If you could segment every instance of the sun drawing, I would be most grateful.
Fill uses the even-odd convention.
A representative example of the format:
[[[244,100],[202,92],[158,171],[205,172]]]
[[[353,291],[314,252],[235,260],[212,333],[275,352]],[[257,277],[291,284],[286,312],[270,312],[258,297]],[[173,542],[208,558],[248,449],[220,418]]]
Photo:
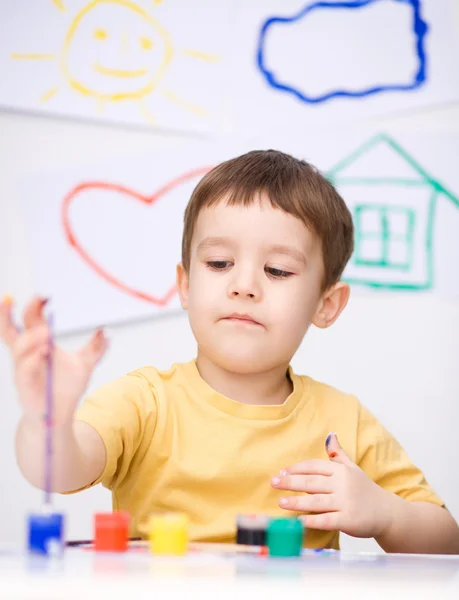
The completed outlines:
[[[137,3],[127,0],[93,0],[83,6],[76,15],[71,17],[60,51],[55,54],[35,54],[13,53],[10,57],[16,60],[57,60],[67,85],[76,92],[86,97],[95,99],[101,112],[107,102],[136,102],[145,119],[153,123],[154,119],[145,105],[145,100],[151,93],[160,93],[183,108],[201,116],[207,116],[206,110],[182,98],[172,90],[159,86],[171,63],[178,53],[203,61],[218,61],[216,56],[192,49],[176,50],[170,34],[160,23]],[[41,102],[47,102],[58,93],[60,87],[54,87],[42,94]],[[66,15],[67,11],[63,0],[50,0],[56,9]],[[153,10],[163,0],[153,0],[152,4]]]

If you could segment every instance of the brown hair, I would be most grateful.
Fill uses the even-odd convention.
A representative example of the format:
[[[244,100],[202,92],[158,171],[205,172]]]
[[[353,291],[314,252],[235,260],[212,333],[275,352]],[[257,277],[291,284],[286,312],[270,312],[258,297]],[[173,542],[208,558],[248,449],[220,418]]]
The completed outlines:
[[[276,150],[260,150],[250,152],[219,164],[204,176],[193,191],[184,216],[184,228],[182,240],[182,264],[188,272],[190,264],[191,243],[196,220],[201,210],[218,202],[224,197],[228,205],[250,205],[260,193],[265,193],[273,206],[300,219],[320,239],[325,270],[323,285],[324,290],[338,281],[353,251],[353,226],[352,217],[344,201],[332,185],[320,172],[307,162]]]

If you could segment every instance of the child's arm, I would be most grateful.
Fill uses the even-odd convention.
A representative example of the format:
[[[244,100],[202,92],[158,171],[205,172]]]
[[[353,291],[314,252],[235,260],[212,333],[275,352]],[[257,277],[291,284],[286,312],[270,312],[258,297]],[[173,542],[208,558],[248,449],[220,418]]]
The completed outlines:
[[[105,447],[99,434],[87,423],[80,421],[71,421],[54,428],[53,432],[52,491],[61,493],[85,488],[98,479],[99,475],[103,472],[106,461]],[[45,429],[41,420],[25,416],[21,419],[18,429],[16,439],[16,454],[19,467],[25,478],[34,486],[42,489],[45,481],[44,471],[45,459]]]
[[[409,502],[392,494],[390,500],[392,504],[392,519],[386,530],[376,537],[378,544],[387,552],[445,554],[459,554],[459,527],[451,515],[445,508],[426,502]]]
[[[105,465],[105,447],[99,434],[88,424],[73,421],[74,411],[86,388],[93,370],[105,351],[107,344],[102,332],[98,331],[86,346],[77,352],[67,352],[57,346],[50,348],[49,331],[43,313],[46,301],[36,297],[27,307],[24,313],[24,328],[20,331],[13,321],[11,313],[11,301],[5,300],[0,303],[0,336],[10,349],[14,363],[15,380],[19,399],[25,413],[17,431],[16,452],[19,465],[25,477],[35,486],[42,487],[44,480],[44,425],[47,358],[51,350],[53,362],[54,416],[54,446],[53,491],[63,492],[86,486],[98,478]]]

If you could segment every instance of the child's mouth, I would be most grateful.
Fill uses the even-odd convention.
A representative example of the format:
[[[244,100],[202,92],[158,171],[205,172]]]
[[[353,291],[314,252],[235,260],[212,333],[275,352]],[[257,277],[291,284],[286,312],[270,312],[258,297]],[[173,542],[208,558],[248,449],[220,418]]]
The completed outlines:
[[[251,315],[245,314],[239,314],[235,313],[230,315],[229,315],[223,319],[223,320],[235,323],[251,325],[256,326],[262,326],[262,324],[255,320]]]

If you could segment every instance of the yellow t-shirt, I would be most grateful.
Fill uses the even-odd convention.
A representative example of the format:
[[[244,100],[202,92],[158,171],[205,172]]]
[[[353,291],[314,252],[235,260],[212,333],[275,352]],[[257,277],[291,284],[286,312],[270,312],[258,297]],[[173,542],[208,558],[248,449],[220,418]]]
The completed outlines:
[[[112,491],[114,509],[128,510],[133,520],[131,535],[146,535],[145,524],[153,511],[183,511],[190,517],[190,538],[194,541],[234,542],[237,514],[264,514],[273,516],[289,514],[277,505],[281,496],[295,493],[272,489],[269,479],[288,465],[314,458],[328,459],[323,445],[329,431],[336,431],[341,444],[348,454],[376,483],[405,499],[443,504],[394,438],[356,398],[305,376],[297,376],[289,369],[294,390],[282,405],[257,406],[238,403],[216,392],[200,376],[195,361],[176,365],[166,372],[150,367],[142,368],[102,387],[85,400],[76,416],[99,431],[105,445],[107,456],[104,471],[94,485],[100,482]],[[338,532],[308,530],[304,544],[311,548],[326,547],[339,548]]]

